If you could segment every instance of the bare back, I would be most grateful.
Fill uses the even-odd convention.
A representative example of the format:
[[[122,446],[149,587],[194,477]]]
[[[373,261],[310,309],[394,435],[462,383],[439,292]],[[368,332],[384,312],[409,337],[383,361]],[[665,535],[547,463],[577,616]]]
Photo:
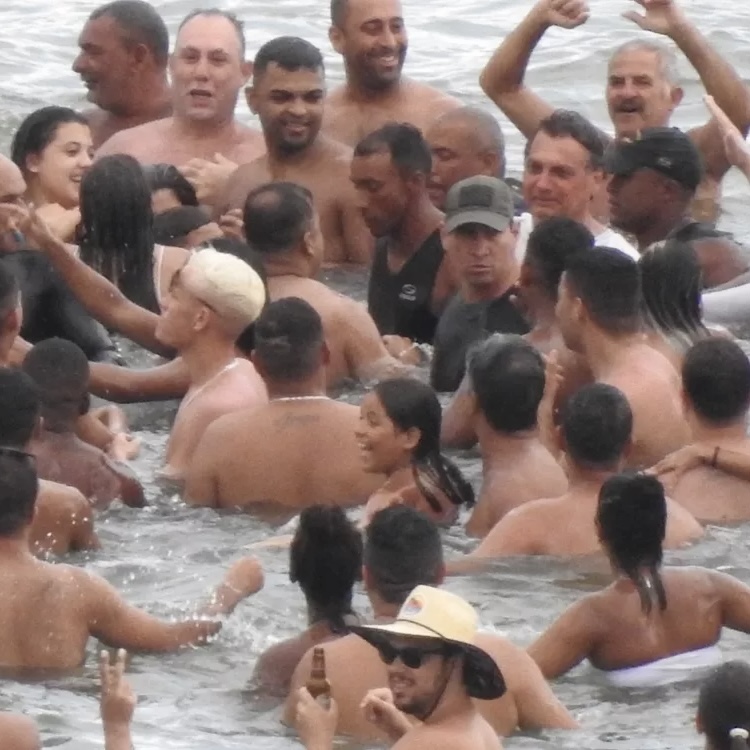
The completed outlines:
[[[313,401],[270,402],[267,406],[224,416],[207,430],[188,473],[186,491],[187,502],[223,507],[236,507],[261,511],[266,508],[293,513],[315,504],[352,506],[363,503],[383,481],[383,476],[364,473],[354,434],[359,418],[359,409],[352,405],[326,399]]]
[[[257,158],[265,152],[265,141],[260,133],[237,123],[213,137],[189,138],[176,127],[174,118],[170,117],[117,132],[97,150],[97,158],[111,154],[129,154],[143,164],[164,163],[180,166],[195,158],[212,160],[217,152],[238,164],[245,164]]]
[[[75,551],[99,548],[99,542],[94,530],[94,511],[91,505],[79,491],[71,487],[40,479],[34,519],[31,526],[30,541],[32,551],[36,554],[49,554],[60,555]]]
[[[417,126],[423,133],[437,119],[450,110],[462,106],[459,101],[434,88],[402,77],[397,93],[375,100],[364,102],[355,100],[346,84],[336,88],[327,97],[323,127],[326,134],[334,139],[353,147],[366,136],[390,122],[408,123]]]
[[[671,493],[677,502],[703,523],[735,523],[750,519],[750,482],[727,474],[711,468],[701,466],[688,471],[680,477]]]

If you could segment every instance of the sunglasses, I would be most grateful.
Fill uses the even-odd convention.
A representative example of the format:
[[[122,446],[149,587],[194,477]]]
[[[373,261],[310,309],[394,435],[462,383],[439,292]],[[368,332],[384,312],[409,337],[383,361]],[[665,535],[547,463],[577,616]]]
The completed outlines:
[[[431,648],[410,647],[398,648],[387,642],[374,644],[382,661],[387,665],[393,664],[398,657],[404,666],[410,669],[419,669],[427,657],[435,655],[441,655],[448,656],[452,652],[445,646],[440,646]]]

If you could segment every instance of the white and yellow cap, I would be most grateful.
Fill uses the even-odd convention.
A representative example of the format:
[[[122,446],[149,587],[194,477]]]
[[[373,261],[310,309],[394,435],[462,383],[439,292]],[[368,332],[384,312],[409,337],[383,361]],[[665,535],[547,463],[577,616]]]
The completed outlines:
[[[350,629],[356,634],[376,646],[378,640],[392,636],[414,638],[437,639],[458,647],[465,655],[464,680],[468,694],[478,699],[491,700],[502,696],[507,688],[499,667],[489,654],[475,645],[478,628],[478,616],[474,608],[460,596],[444,590],[420,584],[410,593],[393,623],[387,625],[355,626]]]

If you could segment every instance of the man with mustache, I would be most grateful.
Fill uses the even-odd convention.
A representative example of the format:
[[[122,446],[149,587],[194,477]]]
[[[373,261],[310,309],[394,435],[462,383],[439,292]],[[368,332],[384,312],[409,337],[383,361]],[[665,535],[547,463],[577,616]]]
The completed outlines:
[[[311,191],[319,217],[324,240],[324,261],[336,263],[348,262],[366,264],[370,262],[373,241],[357,206],[354,191],[349,179],[351,149],[320,133],[325,107],[325,73],[322,55],[314,45],[298,37],[279,37],[263,45],[256,55],[253,67],[253,85],[247,91],[249,107],[259,116],[267,149],[266,154],[238,168],[231,177],[216,205],[216,215],[221,216],[229,210],[243,208],[248,194],[259,186],[279,180],[293,182]]]
[[[408,39],[400,0],[331,0],[331,26],[329,36],[333,47],[344,59],[346,83],[334,90],[328,98],[323,130],[332,137],[353,147],[364,137],[391,121],[412,123],[424,132],[432,121],[449,110],[461,106],[457,100],[429,86],[404,78],[401,74],[407,51]]]
[[[506,37],[480,75],[481,87],[527,138],[535,132],[541,120],[550,115],[555,109],[525,85],[524,79],[531,54],[549,27],[575,28],[588,21],[589,9],[585,0],[538,0],[518,27]],[[609,61],[606,96],[609,113],[617,138],[633,137],[644,128],[668,125],[672,114],[683,98],[683,90],[678,84],[674,55],[669,49],[653,41],[643,39],[627,42],[616,50]],[[706,89],[744,135],[750,126],[750,93],[731,65],[718,54],[673,0],[636,0],[645,10],[645,16],[632,10],[624,15],[642,29],[670,37],[693,65]],[[689,132],[705,164],[705,176],[693,204],[693,215],[696,219],[715,220],[720,181],[730,167],[725,155],[719,126],[713,120]]]

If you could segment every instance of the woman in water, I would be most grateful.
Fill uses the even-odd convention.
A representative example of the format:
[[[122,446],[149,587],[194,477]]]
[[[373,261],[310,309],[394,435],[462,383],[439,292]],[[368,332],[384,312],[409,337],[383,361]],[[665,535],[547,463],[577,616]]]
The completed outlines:
[[[703,284],[701,267],[691,244],[675,240],[654,243],[639,259],[642,284],[642,306],[645,331],[651,345],[663,354],[680,370],[684,355],[695,342],[709,337],[713,334],[703,323],[701,309],[701,295]]]
[[[150,190],[140,166],[134,158],[126,155],[111,155],[98,160],[86,174],[81,185],[80,207],[81,219],[78,236],[81,260],[120,288],[124,295],[137,304],[153,312],[159,312],[175,272],[184,265],[189,255],[185,249],[156,244],[153,235],[153,216]]]
[[[723,627],[750,633],[750,588],[727,574],[699,567],[662,567],[662,547],[665,533],[666,505],[663,487],[655,477],[639,474],[623,474],[608,479],[600,490],[596,522],[601,545],[610,562],[616,580],[603,591],[586,596],[566,610],[528,650],[549,680],[569,671],[586,659],[601,673],[609,684],[624,687],[643,687],[656,686],[695,676],[696,670],[714,666],[722,660],[717,645]]]
[[[701,686],[696,717],[696,729],[706,737],[705,750],[748,750],[750,733],[750,665],[742,661],[730,661],[719,667],[707,677]]]
[[[398,378],[380,382],[364,399],[360,408],[360,420],[356,435],[366,472],[386,475],[386,482],[368,501],[365,511],[365,526],[377,511],[397,503],[408,505],[423,512],[441,525],[450,525],[456,520],[460,506],[472,506],[475,501],[473,489],[454,463],[440,453],[441,408],[434,389],[412,378]]]
[[[68,107],[49,106],[37,110],[24,119],[14,136],[11,147],[11,157],[22,173],[27,185],[26,200],[34,205],[39,213],[56,231],[62,240],[71,241],[81,216],[78,211],[81,182],[86,172],[92,164],[93,152],[92,138],[88,124],[83,116]]]

